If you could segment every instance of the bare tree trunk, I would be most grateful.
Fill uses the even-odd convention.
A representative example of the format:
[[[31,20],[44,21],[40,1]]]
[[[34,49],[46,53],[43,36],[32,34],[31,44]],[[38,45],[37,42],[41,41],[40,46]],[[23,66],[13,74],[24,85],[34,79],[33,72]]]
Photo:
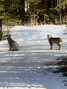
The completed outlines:
[[[62,22],[62,17],[61,6],[61,0],[57,0],[57,4],[59,11],[58,10],[59,15],[60,25]]]
[[[20,0],[20,4],[21,8],[20,6],[20,12],[21,24],[24,24],[25,18],[24,20],[25,16],[25,0]]]
[[[59,15],[60,25],[62,22],[62,17],[61,8],[59,11]]]
[[[53,1],[55,0],[51,0],[51,8],[53,8]]]
[[[2,19],[0,19],[0,40],[2,40],[2,34],[3,36],[2,27]]]

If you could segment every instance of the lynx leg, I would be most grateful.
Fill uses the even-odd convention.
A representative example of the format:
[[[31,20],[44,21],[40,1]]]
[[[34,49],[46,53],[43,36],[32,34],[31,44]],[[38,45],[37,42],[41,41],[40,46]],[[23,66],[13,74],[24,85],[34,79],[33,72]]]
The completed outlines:
[[[11,49],[10,47],[8,51],[13,51],[13,50],[12,46]]]
[[[53,45],[54,44],[50,43],[50,47],[52,48],[49,49],[53,49]]]
[[[61,42],[58,43],[59,49],[60,51],[62,49]]]

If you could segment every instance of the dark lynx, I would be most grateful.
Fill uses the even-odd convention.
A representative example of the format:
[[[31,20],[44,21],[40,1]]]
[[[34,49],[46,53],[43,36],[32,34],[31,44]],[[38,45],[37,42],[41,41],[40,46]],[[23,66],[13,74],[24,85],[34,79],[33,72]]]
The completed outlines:
[[[19,45],[16,41],[12,40],[11,35],[8,34],[7,36],[7,40],[9,45],[9,51],[19,51],[20,49]]]
[[[61,43],[63,42],[62,39],[63,38],[57,37],[59,38],[54,38],[50,35],[47,35],[48,40],[51,48],[49,49],[53,49],[53,44],[57,44],[59,47],[59,51],[61,48]]]

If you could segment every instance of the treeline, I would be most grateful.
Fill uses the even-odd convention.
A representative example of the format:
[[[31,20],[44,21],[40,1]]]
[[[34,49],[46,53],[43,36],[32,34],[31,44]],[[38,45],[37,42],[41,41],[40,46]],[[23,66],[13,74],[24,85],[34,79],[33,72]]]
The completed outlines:
[[[34,25],[39,24],[57,24],[66,23],[67,16],[66,18],[67,14],[67,0],[26,0],[27,2],[27,7],[25,15],[25,23],[27,19],[31,24],[36,24]]]
[[[52,23],[54,24],[60,22],[58,23],[62,23],[64,18],[66,19],[67,13],[67,0],[0,0],[0,19],[3,19],[3,21],[6,20],[11,20],[9,19],[16,20],[21,20],[21,24],[23,24],[27,22],[28,23],[32,23],[32,21],[33,21],[35,25],[38,21],[39,24],[43,23],[47,23],[46,24],[51,22]],[[56,22],[57,21],[59,22]]]
[[[12,21],[13,22],[16,24],[17,21],[17,24],[30,25],[45,24],[57,24],[66,23],[67,17],[67,0],[0,0],[0,32],[1,30],[0,34],[3,34],[1,33],[2,31],[2,24],[10,25]]]

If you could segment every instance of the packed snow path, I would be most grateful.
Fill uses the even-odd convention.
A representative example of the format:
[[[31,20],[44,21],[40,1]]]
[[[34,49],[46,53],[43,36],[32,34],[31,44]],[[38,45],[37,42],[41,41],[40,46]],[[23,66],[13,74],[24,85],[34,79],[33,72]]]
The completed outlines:
[[[8,40],[2,41],[0,43],[0,89],[2,88],[2,89],[6,88],[7,89],[67,89],[67,86],[64,85],[66,85],[67,81],[66,77],[60,77],[62,76],[62,72],[60,73],[54,73],[51,71],[55,70],[56,70],[56,68],[60,66],[56,65],[57,61],[56,59],[63,56],[67,56],[67,40],[66,35],[63,35],[65,28],[65,26],[63,26],[57,25],[59,26],[51,25],[44,25],[42,26],[37,26],[29,27],[21,26],[17,26],[12,29],[11,28],[12,39],[13,39],[18,42],[21,48],[21,50],[17,52],[18,51],[8,51],[9,47],[7,41]],[[47,34],[52,34],[52,36],[57,37],[61,37],[63,38],[62,49],[63,50],[58,50],[57,51],[58,47],[57,45],[54,45],[54,50],[50,50],[50,47],[47,38]],[[66,82],[64,82],[62,81],[66,81]]]

